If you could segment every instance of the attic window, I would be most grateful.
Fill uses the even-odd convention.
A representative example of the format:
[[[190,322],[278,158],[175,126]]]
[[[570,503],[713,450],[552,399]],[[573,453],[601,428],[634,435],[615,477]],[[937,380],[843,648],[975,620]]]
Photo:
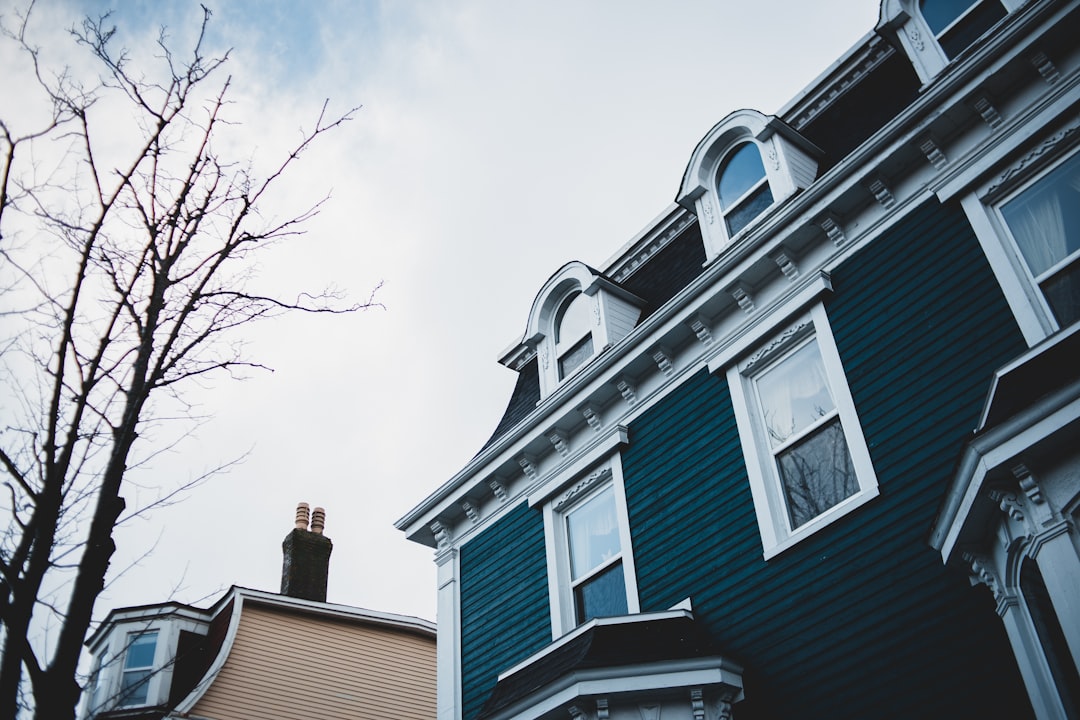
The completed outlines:
[[[131,634],[125,655],[122,678],[120,706],[142,705],[147,704],[149,685],[152,676],[158,631]]]
[[[972,44],[1008,13],[1000,0],[978,0],[973,3],[969,0],[921,0],[919,7],[923,17],[946,57],[951,60]]]
[[[718,176],[718,194],[729,236],[734,236],[773,203],[773,198],[759,150],[754,142],[746,142],[736,147],[722,164]]]
[[[594,353],[594,347],[591,329],[593,324],[590,298],[581,292],[575,292],[564,301],[557,314],[555,323],[556,349],[559,377],[563,379],[585,364]]]

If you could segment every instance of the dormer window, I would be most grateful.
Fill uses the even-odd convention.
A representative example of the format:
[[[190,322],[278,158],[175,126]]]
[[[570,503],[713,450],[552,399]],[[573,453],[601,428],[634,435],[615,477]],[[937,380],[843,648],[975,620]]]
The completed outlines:
[[[556,316],[555,329],[555,349],[560,379],[566,378],[589,359],[595,353],[592,335],[593,317],[591,298],[580,292],[575,292],[565,299]]]
[[[156,630],[150,632],[134,633],[129,636],[129,643],[125,653],[119,706],[145,705],[147,701],[150,681],[152,676],[158,634]]]
[[[578,375],[607,349],[622,340],[636,325],[645,302],[595,270],[579,262],[570,262],[547,281],[535,299],[530,313],[525,336],[511,347],[501,361],[518,369],[523,359],[535,355],[538,359],[541,398],[546,397],[572,378]]]
[[[740,110],[730,115],[714,127],[697,146],[685,171],[677,202],[697,215],[705,246],[706,257],[710,261],[719,256],[730,246],[766,223],[773,209],[801,190],[807,188],[816,178],[820,150],[781,120],[753,110]]]
[[[877,29],[881,34],[895,37],[903,48],[922,82],[929,83],[951,62],[973,45],[1000,21],[1023,4],[1026,0],[884,0]]]
[[[977,0],[973,3],[969,0],[921,0],[919,8],[930,30],[947,58],[951,60],[973,43],[1008,13],[1000,0]]]
[[[773,203],[773,199],[759,149],[754,142],[746,142],[736,147],[724,161],[719,172],[717,183],[719,199],[729,236],[735,235]]]

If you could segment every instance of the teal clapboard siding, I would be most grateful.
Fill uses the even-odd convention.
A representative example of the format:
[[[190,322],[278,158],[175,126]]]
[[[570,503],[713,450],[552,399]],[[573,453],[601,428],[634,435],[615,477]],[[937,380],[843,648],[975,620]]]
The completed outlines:
[[[746,701],[737,706],[740,720],[759,718],[883,718],[1031,717],[1031,710],[1002,627],[986,588],[971,588],[962,573],[942,567],[940,556],[927,546],[927,536],[964,441],[976,424],[993,370],[1025,348],[1021,336],[962,211],[934,202],[917,210],[831,273],[835,290],[825,306],[880,483],[880,497],[768,562],[764,560],[725,374],[700,372],[630,425],[630,444],[622,458],[642,610],[661,610],[691,596],[695,611],[728,654],[745,665]]]
[[[460,606],[461,620],[462,718],[469,720],[475,718],[494,686],[499,673],[551,642],[551,632],[543,520],[541,513],[523,503],[462,546],[460,553]]]

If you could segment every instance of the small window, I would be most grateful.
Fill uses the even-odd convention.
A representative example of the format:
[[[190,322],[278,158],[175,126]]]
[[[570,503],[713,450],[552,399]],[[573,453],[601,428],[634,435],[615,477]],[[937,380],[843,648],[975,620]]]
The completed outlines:
[[[972,44],[1008,13],[1000,0],[921,0],[920,9],[924,19],[947,58],[951,60]]]
[[[594,353],[594,349],[591,329],[593,324],[592,304],[589,296],[577,291],[564,301],[557,314],[555,322],[556,353],[560,380],[568,376],[588,361]]]
[[[1080,320],[1080,152],[1034,182],[1000,207],[1001,216],[1033,279],[1040,289],[1059,325],[1063,327]]]
[[[149,686],[153,671],[153,664],[157,641],[157,631],[130,635],[125,655],[119,705],[126,706],[147,704]]]
[[[572,590],[576,622],[580,624],[596,617],[623,615],[627,613],[627,601],[621,555],[620,532],[613,489],[610,485],[568,512],[565,517]]]
[[[754,142],[746,142],[736,147],[721,166],[718,175],[718,194],[729,237],[732,237],[773,204],[773,197],[758,147]]]
[[[784,330],[778,338],[727,371],[766,559],[836,520],[878,494],[877,481],[823,308],[817,307],[809,317]]]
[[[858,484],[817,342],[809,338],[754,379],[761,419],[766,431],[784,499],[789,530],[796,530],[857,492]]]

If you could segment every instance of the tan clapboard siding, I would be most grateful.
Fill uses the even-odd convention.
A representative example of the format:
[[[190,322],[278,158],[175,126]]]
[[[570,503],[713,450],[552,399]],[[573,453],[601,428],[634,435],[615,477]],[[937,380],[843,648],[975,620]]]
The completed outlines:
[[[299,718],[336,718],[384,720],[388,715],[400,720],[430,720],[435,717],[435,639],[378,625],[346,623],[245,604],[232,650],[218,676],[190,714],[223,720],[295,720]]]

